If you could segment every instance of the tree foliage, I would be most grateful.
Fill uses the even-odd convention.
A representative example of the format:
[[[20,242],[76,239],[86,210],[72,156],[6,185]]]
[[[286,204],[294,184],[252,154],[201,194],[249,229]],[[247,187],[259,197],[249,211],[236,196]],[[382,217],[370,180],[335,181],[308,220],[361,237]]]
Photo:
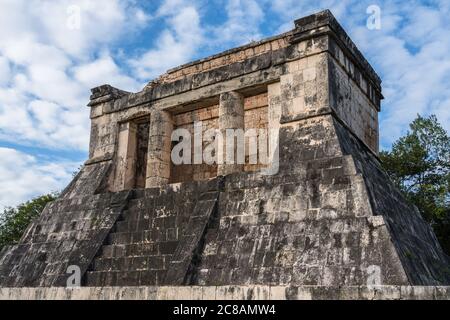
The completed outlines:
[[[56,199],[57,195],[56,193],[50,193],[52,194],[43,195],[21,204],[14,208],[11,207],[5,208],[3,214],[0,214],[0,251],[4,246],[18,243],[22,235],[33,219],[39,216],[47,203]]]
[[[445,130],[439,123],[436,116],[432,115],[426,118],[419,115],[410,125],[410,129],[406,134],[393,144],[392,150],[381,152],[380,156],[384,167],[394,182],[403,192],[408,199],[417,206],[425,220],[431,224],[445,251],[450,255],[450,137]]]

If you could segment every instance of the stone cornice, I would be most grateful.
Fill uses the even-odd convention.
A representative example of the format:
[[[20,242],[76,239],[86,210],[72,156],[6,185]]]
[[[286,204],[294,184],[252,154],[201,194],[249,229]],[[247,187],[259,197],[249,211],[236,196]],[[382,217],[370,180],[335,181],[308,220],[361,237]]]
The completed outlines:
[[[130,92],[124,91],[111,86],[111,85],[106,84],[106,85],[99,86],[91,89],[91,92],[90,101],[88,104],[89,108],[90,107],[103,103],[113,100],[115,100],[123,96],[130,94]]]
[[[291,43],[296,43],[312,37],[315,37],[322,33],[326,33],[333,37],[340,47],[352,60],[353,63],[363,70],[377,90],[381,92],[381,79],[374,70],[348,35],[329,10],[325,10],[315,14],[295,20],[295,28],[291,39]]]

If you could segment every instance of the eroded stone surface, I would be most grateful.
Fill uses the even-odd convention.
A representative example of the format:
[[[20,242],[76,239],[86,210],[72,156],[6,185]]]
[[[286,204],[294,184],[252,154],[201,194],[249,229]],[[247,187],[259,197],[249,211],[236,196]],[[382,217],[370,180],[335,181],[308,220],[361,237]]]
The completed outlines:
[[[90,105],[92,122],[89,160],[57,201],[48,205],[40,217],[32,223],[18,245],[7,248],[0,255],[0,284],[4,287],[65,286],[68,265],[80,265],[84,285],[90,287],[119,286],[124,288],[40,289],[1,289],[0,297],[126,299],[210,298],[215,299],[377,299],[448,298],[448,287],[431,287],[450,284],[449,259],[444,253],[430,227],[393,186],[378,160],[378,113],[382,96],[380,79],[329,12],[325,11],[298,20],[290,32],[173,69],[137,93],[128,93],[107,85],[93,89]],[[265,166],[225,165],[174,168],[170,160],[172,129],[185,127],[191,131],[193,121],[205,121],[203,130],[257,127],[279,130],[279,163],[269,163],[271,176],[258,171]],[[184,287],[165,287],[161,285],[175,285]]]
[[[91,287],[77,288],[0,288],[0,300],[126,300],[450,300],[450,287],[439,287],[429,286],[425,287],[411,286],[348,286],[344,287],[322,286],[262,286],[248,285],[246,286],[192,286],[128,287],[107,287],[95,288]]]

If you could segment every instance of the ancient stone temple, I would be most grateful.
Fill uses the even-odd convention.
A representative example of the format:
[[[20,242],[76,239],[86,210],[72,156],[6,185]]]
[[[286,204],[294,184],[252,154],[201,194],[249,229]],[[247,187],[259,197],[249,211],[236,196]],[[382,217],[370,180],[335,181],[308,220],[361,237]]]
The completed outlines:
[[[377,294],[400,298],[418,295],[418,285],[426,297],[448,297],[450,280],[450,261],[441,248],[431,228],[421,217],[417,209],[405,200],[381,168],[378,156],[379,137],[378,118],[381,96],[381,80],[328,10],[296,20],[292,31],[177,67],[151,82],[139,93],[130,93],[105,85],[93,89],[90,103],[91,130],[89,160],[57,200],[47,206],[41,216],[30,225],[19,244],[4,249],[0,256],[0,296],[24,294],[23,287],[34,288],[29,294],[65,295],[71,266],[79,267],[82,287],[122,287],[149,298],[174,297],[181,292],[188,298],[222,298],[231,292],[237,298],[296,298],[302,293],[311,298],[322,298],[327,292],[334,297],[361,297],[371,285],[390,289]],[[180,129],[193,134],[192,141],[212,128],[220,131],[251,128],[276,130],[278,144],[269,151],[266,163],[249,163],[254,151],[246,142],[245,163],[229,162],[204,163],[193,155],[191,163],[176,164],[172,160],[173,132]],[[96,292],[88,290],[84,294],[93,299]],[[206,148],[204,140],[200,141],[195,148]],[[61,287],[52,291],[47,287]]]

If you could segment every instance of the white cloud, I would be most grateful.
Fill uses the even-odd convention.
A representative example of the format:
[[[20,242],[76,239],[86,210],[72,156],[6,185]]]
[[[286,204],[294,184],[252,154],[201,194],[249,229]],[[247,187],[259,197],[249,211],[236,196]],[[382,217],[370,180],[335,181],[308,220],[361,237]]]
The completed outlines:
[[[88,145],[89,129],[88,109],[84,106],[89,102],[90,88],[108,82],[125,90],[136,91],[142,86],[124,72],[109,54],[105,53],[98,58],[93,58],[99,52],[108,52],[107,48],[123,35],[145,25],[151,18],[131,0],[81,0],[76,2],[67,0],[54,1],[22,0],[3,0],[0,4],[0,138],[8,141],[24,143],[36,143],[43,147],[86,150]],[[79,28],[69,28],[68,22],[72,15],[79,12]],[[67,10],[74,6],[80,11]],[[42,115],[48,116],[48,121],[44,121]],[[15,71],[11,75],[11,67]]]
[[[134,5],[134,1],[108,0],[80,0],[76,1],[68,0],[51,1],[47,0],[3,0],[0,5],[0,37],[4,44],[13,43],[18,39],[25,37],[31,37],[35,42],[49,43],[69,54],[77,58],[81,56],[90,54],[91,50],[103,44],[108,44],[130,30],[148,22],[149,18],[138,6]],[[79,29],[70,23],[76,14],[79,19]]]
[[[6,93],[0,89],[0,100],[3,93],[7,95],[9,99],[13,100],[18,99],[19,103],[0,105],[0,139],[12,142],[41,147],[48,147],[56,149],[84,149],[89,138],[89,124],[85,122],[89,117],[89,109],[83,106],[81,110],[71,110],[63,108],[53,102],[42,100],[20,101],[21,97],[17,97],[13,89],[8,89]]]
[[[141,79],[149,79],[154,78],[164,73],[171,68],[190,61],[195,57],[203,57],[207,55],[198,55],[205,49],[217,48],[222,50],[262,38],[260,27],[264,20],[265,15],[258,1],[254,0],[235,0],[227,1],[223,8],[215,8],[225,12],[226,18],[223,23],[203,26],[201,22],[201,18],[208,19],[207,12],[204,17],[200,15],[201,9],[196,8],[201,6],[202,8],[206,5],[206,1],[164,0],[154,16],[159,19],[165,19],[167,26],[158,36],[155,41],[156,46],[140,56],[129,61],[130,65],[136,70],[137,76]]]
[[[0,213],[5,206],[14,206],[33,197],[53,191],[58,191],[65,187],[68,180],[70,180],[72,172],[76,170],[78,164],[70,161],[52,162],[52,163],[41,161],[35,157],[18,151],[13,149],[0,147]]]
[[[264,12],[260,6],[259,1],[251,0],[229,0],[225,8],[227,18],[226,22],[214,29],[215,41],[222,45],[226,44],[230,45],[240,45],[259,40],[262,36],[260,29],[261,24],[264,22]]]
[[[139,91],[143,86],[143,84],[139,83],[134,79],[128,76],[123,74],[111,56],[107,52],[98,59],[89,63],[77,66],[73,70],[75,78],[86,87],[95,87],[103,84],[106,82],[114,87],[123,88],[133,91]]]
[[[7,59],[1,56],[0,57],[0,87],[8,84],[9,80],[10,80],[11,72],[9,62]]]
[[[45,131],[53,131],[57,126],[59,105],[50,102],[39,100],[33,100],[29,105],[29,109],[34,118],[38,124],[38,129]]]
[[[107,82],[126,90],[136,91],[143,86],[125,73],[117,64],[109,53],[109,47],[114,45],[124,34],[132,33],[148,23],[151,17],[140,8],[134,0],[61,0],[57,1],[41,0],[1,0],[0,5],[0,140],[23,145],[43,148],[71,150],[87,150],[89,135],[89,109],[85,106],[89,100],[90,88]],[[71,178],[70,172],[76,167],[73,163],[54,157],[49,149],[46,161],[9,148],[0,148],[0,207],[6,205],[14,205],[33,196],[62,188]],[[70,28],[68,21],[79,11],[79,28]]]
[[[163,16],[172,16],[177,13],[184,8],[190,5],[190,1],[182,0],[163,0],[159,8],[157,10],[156,15],[160,17]]]
[[[450,29],[447,20],[450,10],[448,5],[423,6],[417,3],[413,6],[408,3],[397,3],[393,4],[386,1],[380,4],[382,23],[382,30],[369,30],[362,25],[350,24],[349,33],[380,75],[383,81],[383,91],[385,98],[383,102],[380,118],[380,130],[383,146],[387,147],[401,135],[405,133],[409,123],[415,118],[418,113],[422,115],[436,114],[444,127],[450,131],[450,118],[448,108],[450,104],[450,61],[448,57],[450,50],[450,40],[448,36]]]
[[[144,79],[151,79],[163,73],[168,69],[186,62],[193,57],[202,44],[203,39],[203,32],[200,26],[200,16],[194,6],[187,6],[185,7],[178,7],[174,14],[168,18],[168,28],[162,31],[161,35],[155,40],[156,47],[148,51],[138,58],[130,60],[130,64],[134,67],[139,78]],[[165,14],[171,11],[163,7],[172,8],[182,1],[170,1],[163,5],[161,12]]]

